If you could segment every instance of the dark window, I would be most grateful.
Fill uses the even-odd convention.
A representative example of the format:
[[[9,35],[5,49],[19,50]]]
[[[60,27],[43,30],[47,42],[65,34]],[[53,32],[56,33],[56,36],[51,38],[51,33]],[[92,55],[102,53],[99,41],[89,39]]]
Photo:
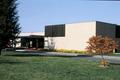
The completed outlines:
[[[116,28],[116,38],[120,38],[120,26],[117,25]]]
[[[29,39],[27,38],[21,38],[21,47],[28,47],[29,45]]]
[[[48,37],[64,37],[65,35],[65,25],[63,24],[61,25],[55,25],[45,26],[45,36]]]
[[[45,26],[45,36],[48,37],[52,37],[52,26]]]

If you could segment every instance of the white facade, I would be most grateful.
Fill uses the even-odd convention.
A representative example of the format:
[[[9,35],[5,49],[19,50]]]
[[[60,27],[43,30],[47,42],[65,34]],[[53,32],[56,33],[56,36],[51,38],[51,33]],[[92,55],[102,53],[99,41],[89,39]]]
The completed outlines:
[[[24,36],[36,35],[40,36],[44,36],[44,32],[23,32],[19,34],[20,38],[21,36],[25,37]]]
[[[22,47],[21,46],[21,38],[17,38],[16,40],[17,44],[16,42],[16,48]]]
[[[45,40],[45,48],[51,49],[50,48],[55,49],[59,49],[74,50],[80,50],[84,51],[87,45],[88,45],[87,42],[88,41],[90,37],[97,35],[109,36],[113,38],[115,38],[115,25],[113,24],[104,23],[100,22],[93,21],[91,22],[87,22],[77,23],[69,24],[65,24],[65,36],[63,37],[46,37]]]

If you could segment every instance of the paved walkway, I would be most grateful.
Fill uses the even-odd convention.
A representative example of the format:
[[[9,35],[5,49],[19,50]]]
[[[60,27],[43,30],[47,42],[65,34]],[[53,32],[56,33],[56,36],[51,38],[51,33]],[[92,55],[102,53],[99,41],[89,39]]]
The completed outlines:
[[[66,57],[70,57],[72,59],[78,60],[83,58],[86,59],[94,61],[100,61],[101,60],[101,56],[99,55],[94,56],[82,55],[77,54],[73,53],[69,53],[55,52],[46,52],[42,51],[40,52],[29,52],[19,53],[22,54],[34,55],[43,56],[57,56]],[[103,57],[111,63],[120,64],[120,56],[105,56]],[[20,50],[20,52],[21,52],[21,51]]]
[[[109,63],[118,64],[120,64],[120,57],[114,56],[104,56],[105,59],[109,61]],[[101,56],[99,55],[95,56],[89,57],[73,57],[73,59],[78,60],[83,58],[86,59],[94,61],[100,61],[101,60]]]
[[[58,56],[71,57],[77,57],[78,55],[79,54],[72,53],[68,53],[56,52],[47,52],[43,51],[37,52],[28,52],[24,51],[26,52],[22,51],[16,51],[21,53],[18,54],[25,54],[32,55],[45,56]]]
[[[71,57],[73,59],[77,59],[75,60],[83,58],[86,59],[94,61],[100,61],[101,60],[101,56],[99,55],[93,56],[85,55],[81,55],[73,53],[67,53],[53,52],[48,52],[44,53],[39,53],[39,55],[50,56],[58,56]],[[120,64],[120,56],[105,56],[103,57],[111,63],[118,64]]]

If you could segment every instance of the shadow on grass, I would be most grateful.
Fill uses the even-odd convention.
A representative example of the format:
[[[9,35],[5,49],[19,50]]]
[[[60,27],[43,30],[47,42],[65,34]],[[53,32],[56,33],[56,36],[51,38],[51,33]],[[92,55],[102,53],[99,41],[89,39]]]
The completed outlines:
[[[26,62],[20,62],[8,61],[0,61],[0,64],[22,64]]]
[[[86,55],[79,55],[76,57],[92,57],[94,55],[88,55],[84,54]]]
[[[76,55],[78,56],[70,55],[61,55],[63,54],[59,55],[55,54],[56,55],[50,54],[45,54],[37,53],[39,54],[35,53],[27,53],[23,52],[25,53],[20,53],[10,54],[6,54],[3,56],[9,56],[22,57],[93,57],[90,55]]]
[[[72,57],[76,57],[74,56],[70,56],[58,55],[45,55],[33,54],[16,54],[12,55],[5,55],[3,56],[8,56],[21,57],[69,57],[67,58]]]
[[[110,63],[110,65],[120,65],[120,63]]]
[[[41,57],[43,55],[33,54],[15,54],[11,55],[5,55],[3,56],[8,56],[21,57]]]

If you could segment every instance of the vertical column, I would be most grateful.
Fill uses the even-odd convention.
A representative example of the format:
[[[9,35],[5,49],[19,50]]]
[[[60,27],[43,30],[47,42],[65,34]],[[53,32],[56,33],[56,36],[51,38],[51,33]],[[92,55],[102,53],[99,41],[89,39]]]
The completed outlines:
[[[38,43],[38,38],[36,38],[36,47],[37,49],[39,44]]]

